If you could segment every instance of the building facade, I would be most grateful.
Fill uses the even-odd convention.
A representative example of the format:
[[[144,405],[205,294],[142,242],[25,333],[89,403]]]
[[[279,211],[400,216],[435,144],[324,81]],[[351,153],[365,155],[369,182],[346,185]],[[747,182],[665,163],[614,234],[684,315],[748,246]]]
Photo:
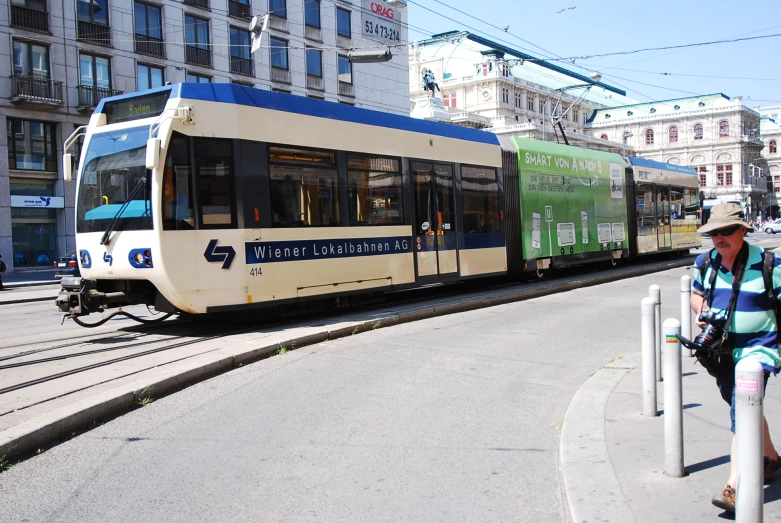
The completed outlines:
[[[760,136],[760,113],[744,105],[740,97],[732,99],[720,93],[716,94],[597,109],[584,128],[595,137],[613,142],[625,143],[636,151],[638,156],[669,163],[691,166],[698,172],[702,197],[706,199],[737,199],[744,203],[750,216],[767,216],[770,204],[768,200],[764,164],[761,154],[764,145]]]
[[[781,217],[781,211],[779,199],[781,198],[781,155],[778,150],[781,143],[781,106],[754,108],[761,114],[760,132],[764,145],[762,156],[766,165],[769,204],[773,218]]]
[[[10,268],[50,266],[56,256],[75,250],[74,209],[75,182],[63,182],[60,160],[64,141],[79,125],[85,125],[98,102],[108,96],[179,82],[229,82],[400,114],[409,113],[409,91],[406,58],[402,56],[385,63],[353,63],[348,57],[349,49],[407,48],[406,10],[403,2],[320,0],[3,0],[0,12],[0,116],[7,132],[0,137],[0,253]],[[256,53],[250,53],[251,35],[247,27],[251,17],[269,12],[269,24]]]
[[[432,119],[488,130],[499,133],[549,140],[561,139],[561,133],[551,126],[551,117],[555,114],[568,136],[581,137],[579,145],[585,145],[592,140],[583,133],[585,123],[595,109],[634,102],[621,89],[596,81],[589,77],[537,59],[521,51],[467,32],[453,31],[411,44],[409,74],[410,98],[413,117]],[[441,92],[434,93],[441,101],[441,111],[430,110],[430,92],[424,91],[423,76],[426,71],[432,71]],[[619,144],[611,144],[615,148],[621,148]]]

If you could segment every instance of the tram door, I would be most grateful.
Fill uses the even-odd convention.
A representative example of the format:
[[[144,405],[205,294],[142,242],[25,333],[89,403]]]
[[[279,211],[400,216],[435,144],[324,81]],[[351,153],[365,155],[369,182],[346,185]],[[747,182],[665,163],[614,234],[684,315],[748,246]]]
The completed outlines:
[[[411,166],[415,199],[415,243],[418,277],[452,275],[458,272],[458,261],[455,219],[454,192],[454,166],[450,164],[419,162],[412,162]]]
[[[657,237],[659,249],[668,248],[672,248],[671,233],[671,227],[670,186],[656,185],[656,208],[657,230]]]

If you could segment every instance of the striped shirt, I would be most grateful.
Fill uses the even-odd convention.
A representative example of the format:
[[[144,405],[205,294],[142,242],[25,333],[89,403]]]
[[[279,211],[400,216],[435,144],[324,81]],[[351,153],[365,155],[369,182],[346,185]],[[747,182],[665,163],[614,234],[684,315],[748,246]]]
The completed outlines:
[[[730,320],[728,340],[733,346],[733,357],[736,363],[741,359],[750,355],[758,360],[768,370],[778,369],[781,365],[778,349],[778,334],[773,303],[766,293],[762,272],[763,260],[762,255],[763,249],[749,243],[749,257],[734,312]],[[723,313],[728,306],[731,298],[734,275],[722,265],[714,283],[713,302],[708,304],[711,310],[717,313]],[[713,269],[712,263],[703,276],[700,270],[707,256],[711,255],[711,264],[718,252],[714,249],[698,256],[694,263],[695,273],[691,291],[708,299],[710,294],[707,288]],[[774,294],[781,298],[781,257],[776,256],[772,276]]]

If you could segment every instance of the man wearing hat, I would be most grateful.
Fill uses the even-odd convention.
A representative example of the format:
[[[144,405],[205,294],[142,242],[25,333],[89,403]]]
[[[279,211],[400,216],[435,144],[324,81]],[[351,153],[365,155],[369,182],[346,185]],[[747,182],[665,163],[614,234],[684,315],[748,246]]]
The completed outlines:
[[[719,317],[727,318],[727,341],[732,348],[733,363],[716,379],[722,398],[730,405],[731,431],[735,433],[734,365],[743,358],[753,358],[761,363],[765,372],[765,386],[771,373],[778,374],[781,364],[778,348],[778,333],[774,305],[766,293],[762,271],[763,263],[763,249],[744,241],[745,234],[754,230],[744,219],[741,207],[733,203],[714,205],[707,224],[697,230],[701,234],[712,239],[715,248],[698,256],[695,262],[695,276],[692,286],[691,306],[696,314],[709,309]],[[730,476],[722,492],[713,497],[712,504],[729,512],[735,512],[735,491],[737,483],[736,458],[736,440],[733,435],[731,454]],[[781,461],[770,437],[768,425],[764,420],[764,480],[769,483],[781,465]],[[772,274],[773,288],[781,289],[781,259],[776,256]],[[737,277],[739,285],[737,289],[740,299],[732,299],[734,283]],[[704,328],[705,322],[698,320],[698,325]],[[715,279],[710,277],[716,272]]]

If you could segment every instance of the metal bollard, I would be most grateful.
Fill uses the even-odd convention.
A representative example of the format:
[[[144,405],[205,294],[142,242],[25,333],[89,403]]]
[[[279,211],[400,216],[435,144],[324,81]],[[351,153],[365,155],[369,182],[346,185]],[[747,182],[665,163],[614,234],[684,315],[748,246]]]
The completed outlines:
[[[649,287],[649,295],[654,301],[655,306],[654,325],[654,330],[656,358],[656,377],[658,382],[661,382],[663,378],[662,367],[662,348],[661,337],[662,333],[661,312],[661,294],[660,287],[654,284]]]
[[[641,306],[641,329],[642,351],[642,375],[643,397],[643,416],[654,417],[658,416],[656,376],[656,356],[654,344],[654,310],[655,306],[652,298],[648,297],[642,299]]]
[[[670,318],[664,321],[663,329],[665,340],[665,351],[664,409],[665,445],[665,475],[678,478],[684,477],[683,440],[683,427],[682,374],[681,345],[678,337],[681,333],[681,326],[677,319]]]
[[[691,279],[688,275],[681,276],[681,335],[685,338],[691,340],[692,338],[692,315],[690,299],[691,299]],[[694,350],[688,349],[688,357],[694,357]]]
[[[764,379],[762,366],[756,359],[746,358],[738,362],[735,372],[736,431],[737,445],[736,455],[737,465],[736,520],[745,523],[757,523],[763,520],[764,489],[763,484],[763,411]]]

